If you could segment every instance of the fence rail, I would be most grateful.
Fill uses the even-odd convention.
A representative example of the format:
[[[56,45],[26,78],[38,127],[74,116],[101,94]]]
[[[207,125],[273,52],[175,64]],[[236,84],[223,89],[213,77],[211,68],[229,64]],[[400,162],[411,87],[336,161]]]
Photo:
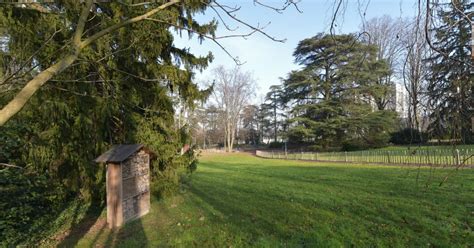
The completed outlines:
[[[260,157],[267,158],[281,159],[300,160],[327,161],[338,162],[352,162],[375,163],[398,164],[434,165],[447,166],[454,166],[463,165],[474,166],[474,149],[463,149],[425,149],[403,150],[374,150],[347,152],[325,152],[321,153],[309,152],[286,152],[278,150],[266,151],[257,150],[256,155]]]

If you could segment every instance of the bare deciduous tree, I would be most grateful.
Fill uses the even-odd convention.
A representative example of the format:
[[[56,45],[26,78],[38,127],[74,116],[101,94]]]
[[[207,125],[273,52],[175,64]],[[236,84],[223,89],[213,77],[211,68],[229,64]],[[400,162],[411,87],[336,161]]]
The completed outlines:
[[[430,52],[424,33],[424,27],[419,18],[415,18],[414,22],[407,26],[408,27],[404,33],[402,38],[404,51],[403,50],[401,78],[403,78],[404,86],[408,93],[408,123],[410,127],[415,129],[420,130],[420,118],[422,102],[424,97],[423,92],[425,89],[425,82],[429,69],[425,60],[429,57],[429,52]]]
[[[224,136],[224,145],[227,152],[232,152],[238,123],[239,119],[244,108],[249,102],[255,94],[255,82],[251,73],[247,72],[243,72],[238,66],[232,69],[227,69],[223,66],[219,66],[213,70],[214,82],[213,80],[214,86],[213,99],[218,107],[223,113]]]
[[[374,97],[374,100],[379,110],[384,110],[390,102],[392,92],[388,91],[392,89],[393,79],[399,65],[398,61],[402,53],[403,45],[400,39],[405,25],[405,22],[401,20],[393,19],[389,16],[384,15],[384,16],[371,19],[366,23],[364,23],[363,32],[368,35],[363,36],[366,43],[374,45],[378,48],[377,56],[379,60],[385,60],[390,68],[390,73],[379,78],[376,83],[380,86],[380,89],[384,91]]]

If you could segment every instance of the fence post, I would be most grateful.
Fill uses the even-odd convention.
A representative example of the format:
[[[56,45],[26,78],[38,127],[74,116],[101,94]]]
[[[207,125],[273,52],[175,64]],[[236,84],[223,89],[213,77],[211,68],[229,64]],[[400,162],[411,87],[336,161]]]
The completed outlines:
[[[318,152],[316,152],[315,157],[316,155],[316,159],[314,160],[318,160]]]
[[[348,162],[347,155],[347,151],[344,152],[345,158],[345,162]]]
[[[387,151],[387,160],[390,165],[391,162],[390,155],[390,151]]]
[[[408,157],[407,159],[407,150],[405,150],[404,153],[403,160],[404,158],[403,164],[406,164],[408,160],[409,161],[410,161]]]
[[[460,153],[459,149],[456,149],[456,165],[459,166],[460,164]]]

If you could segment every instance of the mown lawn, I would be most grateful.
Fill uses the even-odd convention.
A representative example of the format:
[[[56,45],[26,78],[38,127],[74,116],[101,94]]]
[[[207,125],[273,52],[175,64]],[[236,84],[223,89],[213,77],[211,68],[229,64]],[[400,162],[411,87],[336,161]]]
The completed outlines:
[[[163,200],[152,199],[152,212],[139,220],[130,223],[120,230],[113,232],[106,228],[103,214],[90,229],[69,236],[60,242],[60,246],[68,247],[76,245],[80,247],[154,247],[158,246],[199,247],[246,247],[250,246],[265,247],[302,247],[379,246],[402,247],[407,246],[468,247],[474,244],[474,169],[465,169],[451,175],[448,181],[440,187],[438,182],[451,171],[430,169],[353,165],[260,159],[247,154],[230,155],[206,155],[202,157],[197,171],[193,176],[190,186],[174,197]]]

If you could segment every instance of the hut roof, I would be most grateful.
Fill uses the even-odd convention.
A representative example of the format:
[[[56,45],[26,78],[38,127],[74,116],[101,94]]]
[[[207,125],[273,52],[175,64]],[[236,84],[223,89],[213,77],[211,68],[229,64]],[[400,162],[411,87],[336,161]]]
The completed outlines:
[[[103,162],[111,162],[116,163],[121,162],[125,160],[130,156],[144,147],[144,145],[140,144],[130,144],[126,145],[116,145],[95,159],[94,161],[98,163]]]

